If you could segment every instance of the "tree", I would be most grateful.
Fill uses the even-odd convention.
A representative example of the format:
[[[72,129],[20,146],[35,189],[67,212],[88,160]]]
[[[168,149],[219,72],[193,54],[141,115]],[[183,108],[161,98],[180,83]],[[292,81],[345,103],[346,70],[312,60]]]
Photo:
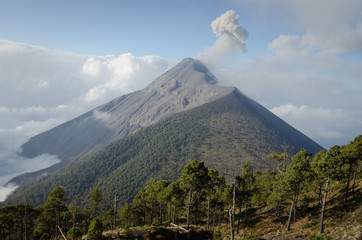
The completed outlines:
[[[13,216],[16,210],[15,211],[15,206],[7,206],[0,208],[0,239],[9,239],[11,235],[15,233],[15,222],[13,218]]]
[[[343,159],[344,164],[343,168],[344,176],[347,179],[346,184],[345,200],[344,201],[346,202],[348,198],[350,181],[352,180],[353,182],[352,191],[354,192],[355,181],[357,169],[359,162],[362,158],[362,135],[361,135],[357,137],[347,145],[342,147],[341,150],[341,156]]]
[[[158,204],[159,216],[159,225],[162,225],[163,220],[162,215],[163,217],[163,209],[166,204],[167,200],[167,193],[165,190],[170,183],[170,182],[165,180],[155,181],[153,188],[154,190],[154,194],[156,195],[156,199]]]
[[[289,159],[289,155],[288,155],[285,150],[284,152],[279,154],[275,152],[273,152],[268,155],[267,154],[267,158],[276,160],[278,162],[278,166],[277,169],[280,174],[283,175],[286,169],[286,160]],[[286,148],[285,146],[284,148]]]
[[[341,146],[336,145],[331,147],[327,152],[323,151],[319,153],[318,158],[313,159],[312,166],[315,172],[316,172],[320,178],[324,180],[325,187],[324,194],[321,211],[320,228],[320,234],[324,233],[324,218],[325,210],[327,202],[328,191],[329,185],[331,180],[335,180],[342,179],[344,174],[344,169],[346,168],[345,163],[341,155]]]
[[[54,188],[49,194],[49,197],[41,208],[41,213],[37,220],[38,224],[34,232],[38,236],[42,236],[46,233],[54,237],[58,237],[58,225],[60,228],[60,221],[61,213],[67,211],[68,209],[65,203],[69,198],[66,195],[66,188],[61,186]],[[54,228],[54,231],[50,230]]]
[[[91,240],[97,240],[102,238],[103,226],[103,225],[100,219],[99,218],[95,218],[91,220],[88,230],[87,234],[87,238],[89,238]]]
[[[306,183],[310,180],[311,176],[310,166],[309,161],[313,154],[308,154],[305,149],[301,149],[292,159],[292,163],[288,166],[285,173],[283,177],[284,182],[287,193],[292,202],[291,205],[288,219],[287,230],[288,232],[290,229],[291,221],[292,217],[292,213],[296,214],[296,206],[299,194],[304,188]]]
[[[83,234],[80,228],[76,227],[72,227],[68,232],[66,237],[68,238],[66,239],[73,240],[77,240],[81,239]]]
[[[90,206],[91,216],[97,216],[98,213],[99,205],[103,198],[102,195],[100,188],[98,186],[94,188],[89,195],[91,202]]]
[[[313,180],[314,187],[317,187],[317,192],[318,196],[319,204],[322,205],[322,189],[325,183],[325,176],[324,171],[322,166],[319,166],[324,160],[326,153],[325,149],[315,154],[311,163],[311,168],[313,175]]]
[[[274,170],[267,169],[267,170],[263,172],[259,170],[254,171],[254,175],[256,179],[254,193],[252,199],[253,203],[254,203],[260,206],[266,206],[268,202],[268,197],[272,194],[273,190],[273,184],[276,180],[277,172],[278,171]]]
[[[207,186],[207,199],[208,203],[207,210],[207,230],[209,230],[210,218],[210,209],[211,201],[215,199],[216,195],[217,194],[215,194],[218,188],[225,184],[225,178],[222,176],[220,176],[218,171],[214,169],[210,169],[208,172],[209,180],[209,182]]]
[[[176,211],[177,207],[181,205],[184,201],[185,197],[185,192],[181,189],[180,185],[180,181],[176,181],[171,183],[164,189],[163,194],[166,201],[168,201],[169,205],[168,218],[168,225],[172,224],[171,223],[171,219],[176,224],[177,222],[176,215]],[[173,204],[173,217],[171,218],[171,211],[172,206]]]
[[[210,178],[208,174],[208,170],[204,163],[197,160],[193,160],[187,164],[182,171],[181,182],[182,186],[188,194],[187,201],[187,226],[189,229],[190,223],[190,209],[193,204],[201,197],[205,190]]]
[[[149,209],[149,205],[147,197],[145,188],[143,188],[135,196],[133,201],[134,203],[133,207],[130,207],[132,206],[126,204],[122,209],[121,212],[121,216],[123,216],[123,214],[130,214],[130,213],[133,209],[138,219],[142,219],[141,218],[143,219],[139,221],[141,225],[146,225],[146,216]],[[126,216],[124,220],[125,221],[120,220],[123,222],[128,222],[128,220]],[[125,225],[127,224],[122,224]]]
[[[239,229],[242,205],[244,204],[245,208],[245,222],[247,218],[247,214],[248,206],[251,205],[251,198],[253,195],[255,191],[255,182],[256,180],[253,172],[249,163],[247,162],[242,166],[242,170],[239,176],[236,177],[237,195],[237,203],[239,206],[238,222],[237,227],[237,233]]]

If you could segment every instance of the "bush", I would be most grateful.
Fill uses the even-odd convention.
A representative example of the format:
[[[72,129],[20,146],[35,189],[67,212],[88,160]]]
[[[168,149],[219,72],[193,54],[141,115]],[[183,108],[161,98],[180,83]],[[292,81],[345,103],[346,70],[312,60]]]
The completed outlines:
[[[92,240],[94,240],[101,239],[103,230],[103,225],[100,219],[98,218],[94,218],[90,223],[88,230],[87,237],[88,238]]]
[[[47,233],[45,233],[41,236],[40,240],[50,240],[51,236]]]
[[[216,230],[218,231],[214,232],[213,236],[213,240],[222,240],[222,234],[220,230]]]
[[[82,238],[82,230],[81,232],[80,228],[76,227],[72,227],[68,232],[67,235],[67,239],[72,240],[78,240]]]

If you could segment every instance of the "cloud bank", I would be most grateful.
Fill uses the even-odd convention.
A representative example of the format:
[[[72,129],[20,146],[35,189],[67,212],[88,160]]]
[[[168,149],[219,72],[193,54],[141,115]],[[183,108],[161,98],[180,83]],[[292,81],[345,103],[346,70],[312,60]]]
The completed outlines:
[[[45,168],[59,161],[56,156],[44,154],[33,159],[27,159],[20,156],[20,146],[33,136],[80,115],[93,108],[121,95],[143,88],[168,69],[170,64],[167,60],[157,56],[147,56],[137,57],[129,53],[119,55],[95,56],[88,56],[51,50],[35,46],[3,40],[0,40],[0,185],[4,185],[0,189],[0,201],[17,186],[11,185],[4,186],[5,183],[13,177],[25,172],[29,172]],[[100,120],[107,118],[105,114],[97,112],[94,117]]]

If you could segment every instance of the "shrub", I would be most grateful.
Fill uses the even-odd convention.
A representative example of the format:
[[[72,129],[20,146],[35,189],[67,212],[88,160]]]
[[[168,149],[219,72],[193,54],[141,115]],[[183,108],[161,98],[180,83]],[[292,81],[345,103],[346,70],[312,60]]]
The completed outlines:
[[[67,235],[67,239],[72,240],[77,240],[81,239],[82,235],[82,230],[81,232],[80,228],[76,227],[72,227],[68,232]]]
[[[94,218],[90,223],[88,230],[87,237],[92,240],[94,240],[101,239],[103,230],[103,225],[100,219],[98,218]]]
[[[214,232],[213,236],[213,240],[222,240],[222,234],[220,230],[218,230]]]

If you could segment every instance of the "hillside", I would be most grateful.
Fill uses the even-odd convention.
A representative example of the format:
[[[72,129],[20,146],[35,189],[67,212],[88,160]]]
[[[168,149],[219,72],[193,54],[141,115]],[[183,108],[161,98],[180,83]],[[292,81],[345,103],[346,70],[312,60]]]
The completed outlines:
[[[273,167],[276,163],[265,156],[271,152],[283,152],[282,145],[288,145],[287,152],[294,154],[304,147],[314,154],[323,148],[284,122],[257,103],[241,94],[238,90],[234,89],[231,93],[214,101],[181,113],[176,114],[162,121],[141,130],[132,135],[116,141],[95,153],[79,160],[53,174],[43,177],[27,185],[20,187],[6,200],[5,204],[13,204],[21,202],[23,198],[35,206],[43,204],[50,190],[60,185],[66,187],[68,196],[82,206],[86,204],[90,190],[97,186],[101,187],[104,198],[101,208],[104,211],[110,208],[115,191],[118,195],[121,204],[132,201],[135,195],[148,179],[155,177],[159,179],[175,180],[180,177],[181,170],[187,162],[193,159],[204,161],[209,168],[216,168],[228,181],[236,176],[240,171],[242,164],[248,161],[256,168],[264,169]]]

